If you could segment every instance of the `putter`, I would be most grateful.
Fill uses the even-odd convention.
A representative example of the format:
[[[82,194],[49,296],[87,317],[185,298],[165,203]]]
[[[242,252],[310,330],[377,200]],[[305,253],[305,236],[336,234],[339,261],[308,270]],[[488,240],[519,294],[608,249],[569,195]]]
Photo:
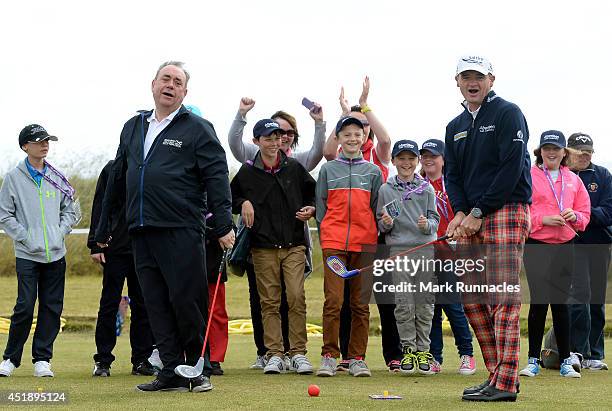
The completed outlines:
[[[190,379],[195,378],[201,375],[204,368],[205,358],[204,359],[209,333],[210,327],[218,290],[223,269],[229,249],[226,249],[223,254],[222,260],[219,269],[219,271],[212,302],[209,307],[209,313],[203,346],[200,358],[195,366],[190,366],[185,364],[176,366],[174,371],[176,375]]]
[[[345,264],[339,257],[335,256],[331,256],[326,259],[326,263],[330,270],[342,278],[347,279],[357,276],[359,273],[372,268],[374,264],[372,264],[362,268],[352,270],[348,270]],[[410,249],[396,254],[391,256],[386,259],[388,259],[410,253],[439,241],[443,241],[448,238],[447,234],[436,239],[429,242]]]

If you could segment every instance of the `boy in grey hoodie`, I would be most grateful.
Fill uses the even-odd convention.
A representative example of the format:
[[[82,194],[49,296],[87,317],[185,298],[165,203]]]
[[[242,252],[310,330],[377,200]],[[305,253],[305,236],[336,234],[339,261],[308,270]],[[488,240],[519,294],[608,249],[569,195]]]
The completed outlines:
[[[49,148],[49,141],[57,141],[57,137],[49,135],[43,127],[33,124],[24,128],[19,135],[19,145],[29,156],[6,176],[0,189],[0,226],[14,242],[18,288],[17,300],[11,320],[8,342],[0,366],[0,376],[8,377],[20,365],[24,345],[30,332],[38,290],[39,301],[38,318],[32,346],[34,377],[53,377],[49,362],[52,357],[53,344],[59,331],[63,300],[66,263],[64,237],[79,220],[79,211],[74,199],[74,189],[62,174],[45,161]]]
[[[378,196],[377,217],[379,231],[385,235],[385,243],[389,246],[391,256],[435,240],[440,217],[436,210],[435,193],[431,185],[415,172],[419,157],[418,144],[409,140],[400,140],[394,146],[392,153],[392,161],[398,172],[397,176],[391,176],[380,188]],[[411,374],[417,371],[427,375],[432,374],[430,363],[433,359],[429,351],[430,342],[429,337],[434,309],[435,293],[421,290],[420,284],[433,283],[433,268],[426,263],[434,259],[433,245],[401,257],[421,264],[417,267],[409,265],[414,271],[394,267],[393,280],[395,287],[395,317],[404,355],[400,365],[400,373]],[[408,284],[412,284],[413,289],[397,289]]]

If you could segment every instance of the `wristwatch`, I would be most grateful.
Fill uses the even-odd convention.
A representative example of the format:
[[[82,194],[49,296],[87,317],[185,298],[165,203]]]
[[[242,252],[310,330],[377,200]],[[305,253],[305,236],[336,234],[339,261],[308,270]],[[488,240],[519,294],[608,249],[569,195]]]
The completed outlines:
[[[475,207],[471,209],[470,214],[472,216],[477,219],[481,219],[483,216],[482,210],[479,208]]]

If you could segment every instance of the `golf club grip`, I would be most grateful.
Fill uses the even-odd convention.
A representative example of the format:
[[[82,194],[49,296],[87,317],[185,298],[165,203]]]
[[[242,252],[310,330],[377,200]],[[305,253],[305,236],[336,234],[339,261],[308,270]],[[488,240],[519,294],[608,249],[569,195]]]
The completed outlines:
[[[218,273],[218,277],[216,283],[215,290],[213,295],[212,304],[209,304],[208,310],[209,312],[206,328],[205,336],[201,354],[201,357],[204,357],[206,349],[212,317],[214,310],[215,305],[219,287],[223,269],[229,249],[225,249],[223,253],[222,259],[219,268]]]
[[[390,258],[399,256],[410,253],[430,245],[439,241],[444,241],[449,238],[448,234],[443,236],[439,237],[434,240],[412,248],[402,252],[386,258],[384,259],[386,260],[390,259]],[[360,273],[369,269],[373,267],[374,263],[371,264],[358,270],[359,272]]]

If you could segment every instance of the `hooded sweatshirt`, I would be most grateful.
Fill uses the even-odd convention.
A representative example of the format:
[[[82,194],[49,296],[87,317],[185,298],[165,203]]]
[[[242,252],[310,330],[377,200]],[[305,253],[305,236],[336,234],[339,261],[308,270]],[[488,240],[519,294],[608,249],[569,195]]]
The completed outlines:
[[[7,174],[0,189],[0,227],[14,240],[15,257],[42,263],[48,263],[56,261],[65,256],[66,252],[64,241],[64,236],[69,233],[78,219],[74,201],[43,177],[39,187],[28,171],[25,160]],[[67,185],[59,176],[47,169],[46,176],[50,178],[61,187],[67,189]]]
[[[389,177],[386,183],[381,186],[378,194],[377,217],[378,227],[381,233],[385,233],[385,244],[390,245],[417,246],[435,240],[440,217],[436,209],[435,193],[433,187],[419,176],[415,174],[414,179],[409,183],[402,182],[397,175]],[[382,218],[384,206],[396,199],[400,206],[400,215],[394,219],[392,227],[384,224]],[[422,230],[417,226],[419,215],[424,215],[427,219],[426,227]],[[417,188],[424,184],[424,189],[413,192],[404,200],[406,193]]]

